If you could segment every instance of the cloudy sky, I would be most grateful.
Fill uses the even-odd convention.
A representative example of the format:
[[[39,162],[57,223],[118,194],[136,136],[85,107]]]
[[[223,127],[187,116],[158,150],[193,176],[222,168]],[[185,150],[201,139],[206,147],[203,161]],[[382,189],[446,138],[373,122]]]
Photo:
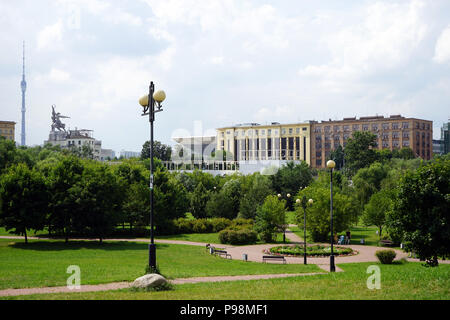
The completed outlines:
[[[27,113],[27,145],[38,145],[47,139],[51,123],[51,105],[55,104],[60,113],[72,117],[65,121],[68,127],[91,129],[106,149],[140,151],[144,141],[150,139],[148,118],[141,117],[138,99],[147,92],[150,80],[167,94],[163,112],[157,114],[155,125],[155,139],[171,145],[173,136],[209,134],[217,127],[247,122],[288,122],[335,119],[357,116],[401,114],[405,116],[433,120],[434,138],[439,138],[441,124],[450,117],[450,0],[395,1],[333,0],[310,1],[186,0],[16,0],[0,0],[0,120],[16,121],[16,141],[20,141],[21,102],[22,40],[26,43]]]

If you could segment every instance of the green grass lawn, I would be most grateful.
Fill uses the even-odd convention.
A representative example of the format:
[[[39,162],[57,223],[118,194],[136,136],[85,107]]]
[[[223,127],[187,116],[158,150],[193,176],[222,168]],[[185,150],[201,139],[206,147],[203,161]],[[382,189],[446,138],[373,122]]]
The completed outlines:
[[[128,289],[102,292],[82,293],[69,293],[8,297],[1,298],[3,299],[127,299],[176,300],[180,299],[195,300],[256,300],[262,299],[279,300],[315,299],[322,300],[348,300],[367,299],[404,300],[450,299],[450,265],[441,265],[435,268],[423,267],[421,263],[411,263],[385,265],[377,264],[381,271],[381,290],[371,290],[367,288],[367,280],[370,275],[366,273],[368,267],[375,263],[343,264],[338,265],[345,272],[322,275],[286,278],[279,279],[190,284],[176,285],[172,291],[154,292],[134,292]]]
[[[120,281],[131,281],[144,274],[145,267],[148,263],[148,244],[135,242],[107,242],[101,243],[90,241],[72,241],[67,244],[63,241],[31,240],[28,245],[21,240],[11,240],[1,239],[0,244],[0,289],[55,286],[65,285],[69,276],[66,272],[68,265],[78,265],[81,269],[81,278],[82,284],[96,284]],[[202,276],[236,275],[259,274],[286,273],[321,272],[319,268],[313,265],[292,265],[266,264],[236,260],[228,260],[215,256],[211,256],[202,246],[195,246],[164,244],[157,244],[157,260],[161,273],[170,278],[178,278]]]

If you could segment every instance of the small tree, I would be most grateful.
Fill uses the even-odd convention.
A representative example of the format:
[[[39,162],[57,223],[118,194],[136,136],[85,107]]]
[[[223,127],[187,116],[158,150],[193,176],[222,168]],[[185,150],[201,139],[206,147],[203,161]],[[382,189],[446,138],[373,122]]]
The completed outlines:
[[[210,196],[208,190],[204,187],[202,182],[200,182],[195,189],[191,196],[190,203],[190,211],[195,218],[206,218],[207,214],[206,213],[206,207],[208,200],[209,202]]]
[[[285,220],[285,212],[286,200],[279,200],[277,196],[273,195],[269,195],[265,200],[262,206],[259,207],[255,218],[255,223],[254,228],[259,234],[262,240],[266,242],[272,242],[276,239],[276,234],[280,226],[284,224]]]
[[[345,165],[350,171],[354,173],[358,171],[359,169],[370,166],[377,158],[377,153],[375,149],[376,145],[376,135],[370,132],[362,132],[356,131],[350,139],[349,139],[345,148]]]
[[[255,174],[250,188],[246,193],[241,199],[240,206],[240,216],[247,219],[251,218],[253,219],[255,218],[258,207],[263,204],[267,196],[273,193],[271,186],[271,182],[268,177],[259,174]]]
[[[379,236],[381,241],[383,227],[386,222],[386,217],[388,212],[392,211],[393,201],[393,193],[387,190],[383,190],[379,192],[374,194],[373,194],[368,203],[365,207],[362,217],[364,224],[369,225],[376,225],[379,229]]]
[[[390,228],[402,235],[407,250],[416,252],[421,260],[426,260],[428,265],[433,266],[438,266],[438,255],[445,258],[450,256],[450,217],[449,213],[450,203],[450,160],[441,159],[437,159],[421,167],[415,172],[408,172],[401,181],[398,194],[397,200],[394,205],[394,210],[388,217],[388,221]]]
[[[13,234],[23,234],[25,237],[25,243],[28,243],[27,230],[33,229],[35,231],[44,229],[47,210],[48,196],[47,188],[44,177],[40,173],[33,169],[29,169],[25,164],[18,164],[9,168],[7,172],[0,177],[0,225],[4,226],[7,230],[13,229]]]

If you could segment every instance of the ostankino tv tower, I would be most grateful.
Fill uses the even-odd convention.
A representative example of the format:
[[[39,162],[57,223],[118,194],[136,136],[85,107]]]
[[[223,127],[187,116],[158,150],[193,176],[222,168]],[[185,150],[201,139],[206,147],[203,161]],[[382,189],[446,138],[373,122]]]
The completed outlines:
[[[21,84],[22,96],[22,119],[21,138],[21,145],[25,147],[26,142],[25,129],[25,110],[26,112],[25,103],[25,94],[27,86],[27,84],[25,78],[25,42],[23,42],[23,71]]]

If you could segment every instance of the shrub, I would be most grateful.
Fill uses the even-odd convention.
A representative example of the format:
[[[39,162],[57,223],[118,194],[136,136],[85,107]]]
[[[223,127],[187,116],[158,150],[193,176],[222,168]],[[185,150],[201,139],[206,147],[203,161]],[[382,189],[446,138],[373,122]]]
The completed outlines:
[[[257,234],[254,230],[248,229],[234,230],[230,229],[226,229],[219,232],[219,239],[221,243],[226,244],[230,244],[234,245],[239,244],[251,244],[256,242],[257,240]]]
[[[383,264],[391,264],[395,258],[396,256],[396,254],[394,250],[390,249],[388,250],[380,250],[376,251],[376,255],[379,261]]]

